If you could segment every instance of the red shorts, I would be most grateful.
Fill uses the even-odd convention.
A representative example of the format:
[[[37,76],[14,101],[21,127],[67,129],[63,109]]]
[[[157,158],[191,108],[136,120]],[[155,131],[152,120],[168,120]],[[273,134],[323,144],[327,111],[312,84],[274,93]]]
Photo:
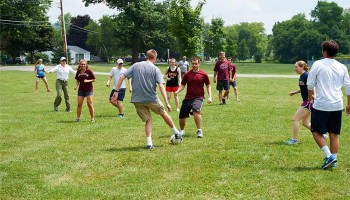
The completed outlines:
[[[166,87],[166,92],[176,92],[178,90],[179,86],[175,86],[177,87]]]

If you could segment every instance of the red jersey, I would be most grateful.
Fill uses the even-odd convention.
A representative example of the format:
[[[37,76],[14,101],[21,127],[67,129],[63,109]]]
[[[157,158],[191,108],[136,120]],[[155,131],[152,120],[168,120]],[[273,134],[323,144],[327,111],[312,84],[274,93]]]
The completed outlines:
[[[85,73],[81,73],[80,71],[77,71],[75,78],[80,84],[79,85],[79,91],[90,92],[94,91],[93,90],[93,87],[92,82],[85,83],[84,80],[90,80],[95,79],[94,73],[90,70],[86,70]]]
[[[233,78],[236,72],[236,65],[232,63],[231,63],[230,67],[230,71],[232,71],[232,76]]]
[[[189,70],[184,76],[181,83],[182,85],[186,85],[187,83],[187,92],[185,98],[185,99],[189,99],[200,98],[204,99],[204,83],[206,86],[210,85],[210,81],[208,76],[206,72],[202,70],[200,70],[197,72],[193,72],[193,70]]]
[[[229,61],[225,60],[223,61],[217,61],[214,68],[214,71],[217,72],[217,79],[218,81],[223,80],[229,80],[229,74],[231,63]]]

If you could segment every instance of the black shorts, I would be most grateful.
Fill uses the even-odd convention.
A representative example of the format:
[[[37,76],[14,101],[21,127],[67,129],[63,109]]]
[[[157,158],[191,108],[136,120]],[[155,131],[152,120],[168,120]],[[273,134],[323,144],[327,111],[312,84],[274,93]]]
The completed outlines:
[[[313,108],[311,111],[311,132],[317,132],[321,134],[330,133],[332,133],[340,135],[341,127],[342,115],[342,111],[321,111]]]
[[[220,80],[217,82],[216,89],[220,91],[223,90],[228,90],[230,89],[230,85],[228,80]]]
[[[233,88],[237,88],[235,87],[237,86],[236,81],[232,81],[234,82],[229,82],[229,83]]]
[[[182,103],[179,115],[179,119],[186,118],[188,118],[190,114],[191,110],[193,111],[191,112],[196,112],[200,114],[200,111],[203,103],[203,99],[201,98],[197,98],[193,99],[184,99],[182,102]]]
[[[118,94],[117,100],[119,101],[123,101],[124,97],[125,97],[125,90],[127,89],[123,88],[120,88]],[[110,94],[110,96],[109,100],[111,100],[111,99],[114,94],[115,90],[113,89]]]
[[[45,75],[40,76],[38,75],[37,74],[37,78],[43,79],[45,76]]]

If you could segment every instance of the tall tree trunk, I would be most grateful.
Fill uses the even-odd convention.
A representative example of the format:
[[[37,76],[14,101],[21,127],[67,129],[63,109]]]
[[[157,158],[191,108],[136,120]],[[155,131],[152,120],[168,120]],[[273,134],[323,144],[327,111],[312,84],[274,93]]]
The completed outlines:
[[[132,64],[139,61],[139,57],[138,52],[139,54],[138,50],[139,51],[138,41],[137,37],[133,37],[135,38],[132,45]]]

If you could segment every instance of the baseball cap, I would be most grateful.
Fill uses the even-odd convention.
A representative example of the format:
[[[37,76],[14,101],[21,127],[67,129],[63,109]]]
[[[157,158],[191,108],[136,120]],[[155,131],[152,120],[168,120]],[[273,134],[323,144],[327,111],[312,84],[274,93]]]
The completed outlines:
[[[117,62],[117,64],[123,63],[123,60],[122,59],[118,59]]]
[[[66,60],[64,61],[68,60],[64,57],[62,57],[61,56],[60,61]]]

